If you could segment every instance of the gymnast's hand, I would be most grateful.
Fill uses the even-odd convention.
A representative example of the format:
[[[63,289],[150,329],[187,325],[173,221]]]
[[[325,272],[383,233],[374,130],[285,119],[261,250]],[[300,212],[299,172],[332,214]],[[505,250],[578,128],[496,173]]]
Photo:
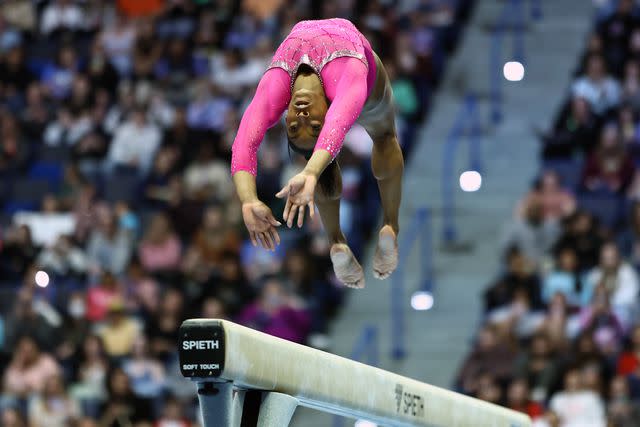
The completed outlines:
[[[287,198],[283,214],[283,218],[290,229],[293,225],[296,214],[298,215],[297,224],[299,228],[303,225],[305,213],[305,208],[308,207],[310,217],[313,218],[315,213],[314,198],[315,189],[318,179],[315,174],[305,172],[301,172],[290,179],[288,183],[280,192],[275,195],[279,198]]]
[[[273,251],[276,246],[280,244],[280,238],[275,227],[282,225],[274,217],[270,208],[262,202],[258,200],[256,201],[243,203],[242,208],[243,218],[249,234],[252,243],[255,247],[259,244],[265,249]]]

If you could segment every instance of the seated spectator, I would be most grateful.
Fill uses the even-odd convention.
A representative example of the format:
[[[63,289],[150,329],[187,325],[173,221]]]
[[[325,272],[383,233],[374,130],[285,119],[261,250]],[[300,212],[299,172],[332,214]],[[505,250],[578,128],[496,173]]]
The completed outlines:
[[[531,394],[536,401],[542,401],[548,398],[548,395],[555,383],[559,374],[560,362],[556,353],[548,336],[543,333],[539,333],[532,338],[526,351],[522,352],[518,357],[514,365],[514,373],[516,377],[526,379],[531,388]]]
[[[181,257],[181,244],[177,236],[173,230],[170,222],[168,218],[165,214],[158,214],[153,217],[149,226],[140,243],[138,250],[138,254],[141,264],[148,272],[155,273],[170,272],[175,270],[179,265]]]
[[[68,98],[71,92],[73,82],[79,70],[79,62],[75,48],[71,45],[65,45],[60,48],[56,58],[56,61],[45,66],[40,78],[42,84],[48,94],[57,100],[64,100]]]
[[[157,312],[160,304],[160,291],[158,282],[145,271],[140,263],[138,259],[133,259],[128,266],[126,274],[123,280],[126,290],[128,307],[139,312],[145,318]]]
[[[26,89],[26,94],[25,105],[23,110],[19,117],[22,129],[29,140],[41,140],[44,132],[51,118],[51,114],[50,107],[45,100],[44,92],[38,83],[32,81]]]
[[[175,343],[179,338],[179,328],[182,322],[185,318],[185,312],[189,308],[185,306],[183,294],[177,289],[169,288],[165,292],[161,301],[160,307],[147,324],[147,328],[146,333],[149,338],[151,352],[156,357],[163,361],[167,361],[175,354],[176,348]]]
[[[215,269],[219,268],[223,254],[230,251],[237,253],[239,249],[240,241],[239,237],[235,231],[227,226],[222,207],[217,205],[212,205],[207,208],[203,215],[202,225],[198,230],[195,235],[185,257],[183,265],[183,271],[188,275],[192,277],[206,280],[212,274]]]
[[[579,307],[581,304],[581,296],[584,285],[584,279],[579,271],[578,258],[574,249],[568,246],[559,250],[555,257],[555,268],[544,278],[542,293],[542,298],[545,304],[549,304],[554,296],[558,293],[562,294],[570,307]]]
[[[83,30],[86,24],[85,16],[81,8],[76,5],[72,0],[54,0],[44,9],[41,20],[40,30],[44,35],[48,35],[53,32],[62,30],[73,31]]]
[[[586,277],[585,284],[582,294],[582,305],[587,306],[593,299],[597,286],[603,286],[609,296],[613,312],[617,315],[625,330],[628,328],[631,316],[638,304],[638,296],[639,286],[637,274],[633,268],[627,262],[622,259],[615,243],[609,242],[602,246],[599,265],[590,272]]]
[[[615,193],[621,194],[628,188],[632,181],[634,173],[634,166],[632,161],[620,139],[619,131],[616,125],[610,124],[603,129],[600,141],[593,153],[589,156],[585,164],[582,174],[582,184],[584,188],[590,191],[605,190]]]
[[[88,335],[84,341],[80,353],[81,353],[77,375],[77,381],[72,387],[70,391],[74,398],[83,403],[83,406],[93,405],[94,408],[106,398],[106,391],[105,387],[109,365],[105,352],[103,344],[99,336],[95,335]]]
[[[154,425],[154,427],[192,427],[192,423],[185,417],[183,407],[177,399],[173,398],[169,398],[163,405],[163,412],[161,417]]]
[[[152,408],[149,401],[138,396],[133,391],[128,376],[122,368],[116,367],[109,372],[107,379],[108,398],[100,411],[101,416],[99,421],[99,425],[104,426],[123,426],[146,425],[152,420]]]
[[[554,220],[545,220],[542,202],[538,199],[534,199],[529,202],[522,218],[517,218],[507,225],[501,244],[504,253],[507,248],[514,247],[518,248],[525,256],[537,266],[542,260],[545,254],[552,248],[559,236],[561,231],[558,221]]]
[[[228,165],[220,159],[216,158],[211,144],[202,144],[194,162],[186,169],[184,174],[185,190],[189,196],[200,200],[215,199],[219,201],[228,201],[232,194],[232,187],[230,177],[228,170]]]
[[[640,202],[637,201],[633,204],[627,225],[618,233],[617,240],[618,246],[620,250],[621,256],[628,260],[636,268],[640,266]]]
[[[620,355],[617,361],[617,373],[624,376],[628,375],[636,371],[640,366],[640,325],[636,325],[630,333],[630,343],[629,348]]]
[[[56,242],[54,246],[47,248],[40,252],[37,261],[38,265],[46,271],[62,276],[70,277],[82,277],[86,272],[88,267],[88,263],[85,252],[74,244],[70,236],[66,235],[61,235]]]
[[[567,110],[558,117],[550,134],[544,136],[544,143],[543,158],[548,159],[571,159],[580,154],[589,153],[597,143],[600,120],[593,113],[587,100],[580,97],[573,97]]]
[[[25,48],[18,39],[2,56],[0,60],[0,86],[2,89],[2,94],[7,98],[21,98],[26,90],[37,78],[27,65],[25,52]]]
[[[238,318],[239,323],[274,336],[302,344],[306,340],[310,325],[310,317],[307,311],[299,305],[298,301],[289,294],[279,279],[273,275],[262,279],[260,295],[257,300],[242,311]]]
[[[136,339],[140,332],[140,327],[132,318],[127,315],[122,301],[114,301],[109,307],[106,325],[100,330],[99,334],[101,338],[107,355],[112,358],[116,359],[120,359],[130,354],[133,348]]]
[[[594,339],[601,353],[608,356],[614,356],[620,349],[624,333],[624,327],[622,321],[614,311],[610,308],[608,293],[604,284],[601,282],[595,290],[591,304],[583,309],[580,314],[580,329],[586,333],[592,334]]]
[[[0,175],[9,175],[9,179],[16,179],[11,177],[12,174],[21,173],[25,172],[31,152],[29,144],[18,125],[16,119],[9,113],[0,114]]]
[[[80,417],[80,409],[77,401],[76,401],[68,395],[61,375],[56,374],[43,381],[44,385],[42,392],[31,401],[28,409],[30,424],[33,427],[66,427],[75,423]]]
[[[133,50],[133,58],[132,73],[135,79],[149,79],[153,78],[154,72],[157,62],[160,58],[162,53],[162,45],[157,42],[154,23],[152,19],[143,19],[138,24],[136,30],[137,30],[136,39]]]
[[[22,415],[21,411],[16,408],[12,407],[5,407],[0,410],[0,425],[7,427],[27,427],[27,423],[24,416]]]
[[[124,361],[123,368],[129,378],[132,389],[137,396],[147,399],[155,399],[160,397],[164,390],[166,373],[161,363],[157,360],[150,357],[147,339],[141,335],[137,337],[134,344],[131,357]]]
[[[51,318],[42,309],[42,304],[38,305],[35,301],[34,296],[33,283],[30,286],[21,288],[12,302],[11,311],[4,318],[4,351],[16,348],[21,337],[26,336],[32,337],[46,352],[52,352],[59,342],[59,324],[54,323]],[[33,280],[33,269],[28,270],[29,275],[29,279]]]
[[[146,176],[151,168],[152,163],[155,153],[159,146],[161,141],[161,134],[159,128],[154,124],[147,121],[145,108],[138,106],[132,113],[130,119],[117,128],[108,155],[108,161],[111,166],[120,166],[132,168],[138,171],[142,176]],[[131,141],[137,141],[133,145]]]
[[[516,354],[513,348],[507,343],[499,337],[495,329],[490,326],[485,326],[479,331],[475,347],[465,360],[457,376],[456,384],[465,394],[476,394],[479,388],[478,380],[483,372],[494,375],[498,381],[504,381],[510,378],[513,373],[513,364]]]
[[[576,208],[576,204],[575,197],[570,193],[562,188],[558,174],[553,171],[545,171],[539,179],[535,183],[533,188],[524,198],[519,204],[517,208],[517,215],[521,218],[525,216],[530,204],[534,204],[538,203],[541,205],[543,221],[551,221],[560,220],[572,214]]]
[[[136,30],[129,19],[125,15],[118,14],[114,23],[104,29],[98,37],[99,42],[103,48],[106,55],[113,66],[122,78],[130,75],[132,68],[132,54],[136,36]]]
[[[518,248],[509,248],[505,255],[507,271],[498,281],[487,290],[484,294],[486,310],[491,311],[505,307],[513,303],[518,292],[522,291],[521,297],[525,297],[527,305],[535,310],[542,306],[541,302],[540,283],[538,278],[530,262]]]
[[[486,373],[482,374],[478,380],[478,388],[474,396],[475,398],[497,405],[501,405],[503,402],[503,391],[501,387],[496,379],[493,375]]]
[[[0,250],[0,280],[7,282],[15,282],[20,280],[27,269],[33,262],[37,255],[39,249],[34,242],[32,238],[31,229],[26,225],[10,227],[6,232]]]
[[[628,382],[626,378],[618,375],[612,379],[609,386],[607,407],[608,411],[608,418],[610,425],[619,426],[632,426],[640,420],[640,403],[636,400],[632,398]]]
[[[232,105],[229,98],[223,96],[215,86],[211,86],[207,81],[197,83],[195,97],[189,105],[187,111],[187,122],[191,128],[199,130],[210,130],[220,132],[224,130],[225,118]]]
[[[132,253],[132,245],[131,236],[117,224],[114,214],[110,209],[105,209],[98,215],[96,227],[91,233],[88,239],[87,248],[87,254],[89,262],[90,271],[95,274],[106,270],[116,275],[123,273]]]
[[[28,398],[30,394],[42,392],[48,379],[60,375],[60,367],[51,355],[42,352],[34,339],[28,336],[24,336],[18,342],[11,361],[4,374],[3,389],[3,393],[20,398]]]
[[[603,239],[597,228],[595,221],[592,215],[584,211],[579,211],[568,219],[563,233],[555,245],[555,251],[559,252],[562,248],[569,247],[573,249],[577,255],[578,259],[578,271],[583,272],[588,271],[598,264],[600,253],[600,249],[603,243]]]
[[[124,293],[122,286],[111,272],[106,271],[102,275],[98,285],[91,288],[87,293],[87,319],[93,322],[99,322],[105,320],[111,305],[115,302],[124,300]]]
[[[622,87],[623,93],[622,102],[631,106],[635,112],[640,110],[640,64],[635,60],[631,60],[626,63],[624,77],[622,83]]]
[[[150,208],[158,208],[156,209],[166,208],[172,197],[171,180],[175,177],[177,157],[177,150],[171,147],[163,147],[158,152],[156,156],[151,170],[149,174],[143,181],[142,186],[143,196],[146,203]]]
[[[596,54],[589,57],[586,64],[586,72],[573,83],[572,90],[573,97],[582,97],[588,101],[593,112],[597,115],[603,116],[610,110],[618,105],[621,99],[621,89],[619,83],[612,77],[608,73],[606,64],[602,56]]]
[[[541,404],[531,399],[528,381],[523,378],[516,378],[509,384],[506,399],[506,406],[510,409],[526,414],[534,421],[543,415],[544,409]]]
[[[552,396],[549,406],[552,411],[559,415],[560,423],[563,427],[605,427],[606,423],[604,403],[601,397],[593,391],[584,388],[579,370],[572,368],[565,373],[563,390],[556,393]]]

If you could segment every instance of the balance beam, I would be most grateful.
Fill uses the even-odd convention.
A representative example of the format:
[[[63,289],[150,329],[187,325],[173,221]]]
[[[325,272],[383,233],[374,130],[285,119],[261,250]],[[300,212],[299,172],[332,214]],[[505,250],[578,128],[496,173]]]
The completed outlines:
[[[526,415],[495,405],[328,353],[284,340],[224,320],[210,319],[192,319],[184,322],[180,329],[179,357],[182,374],[198,383],[198,393],[206,427],[236,427],[240,425],[243,390],[257,390],[265,392],[258,421],[259,427],[280,427],[288,425],[295,408],[299,405],[330,413],[368,420],[384,426],[475,427],[530,427],[532,422]]]

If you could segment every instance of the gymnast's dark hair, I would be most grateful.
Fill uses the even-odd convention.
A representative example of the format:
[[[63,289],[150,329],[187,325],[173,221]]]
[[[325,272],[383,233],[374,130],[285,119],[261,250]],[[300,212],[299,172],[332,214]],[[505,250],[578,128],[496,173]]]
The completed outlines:
[[[327,166],[319,178],[318,183],[324,194],[332,194],[338,189],[336,188],[337,182],[337,176],[340,172],[336,159]],[[289,153],[291,159],[291,150],[301,155],[308,161],[311,157],[313,153],[313,150],[307,150],[297,147],[287,136]]]

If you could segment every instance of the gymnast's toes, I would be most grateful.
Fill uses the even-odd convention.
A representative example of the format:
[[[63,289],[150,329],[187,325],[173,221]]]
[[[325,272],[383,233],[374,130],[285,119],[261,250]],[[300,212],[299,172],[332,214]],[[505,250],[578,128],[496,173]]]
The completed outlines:
[[[390,276],[393,271],[397,268],[398,260],[398,252],[397,237],[391,226],[385,224],[380,231],[376,250],[373,262],[373,274],[376,279],[384,280]]]
[[[365,286],[364,271],[350,249],[346,244],[339,243],[332,245],[330,255],[335,273],[338,280],[348,287],[361,289]]]

